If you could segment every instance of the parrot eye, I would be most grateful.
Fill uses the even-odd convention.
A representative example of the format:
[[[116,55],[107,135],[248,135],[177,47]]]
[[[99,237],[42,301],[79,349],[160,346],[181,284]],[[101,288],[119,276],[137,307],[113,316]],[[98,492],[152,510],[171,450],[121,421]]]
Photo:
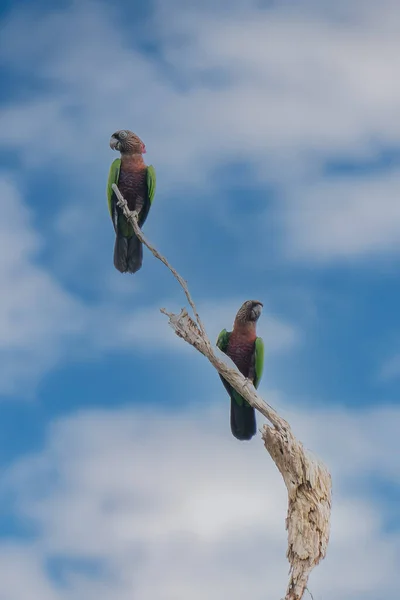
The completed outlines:
[[[126,131],[123,131],[119,132],[119,137],[120,139],[124,139],[127,138],[127,133]]]

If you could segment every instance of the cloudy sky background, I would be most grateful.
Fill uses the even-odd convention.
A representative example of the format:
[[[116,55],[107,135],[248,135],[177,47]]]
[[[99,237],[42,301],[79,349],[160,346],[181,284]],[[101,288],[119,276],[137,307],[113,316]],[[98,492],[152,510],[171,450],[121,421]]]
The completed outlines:
[[[188,281],[211,337],[230,324],[244,299],[259,298],[266,306],[258,327],[268,350],[261,394],[289,420],[300,439],[329,465],[334,483],[332,535],[328,556],[309,581],[315,599],[378,600],[396,595],[400,546],[399,483],[400,377],[399,262],[400,254],[400,9],[396,1],[258,1],[161,0],[147,3],[55,2],[2,2],[1,9],[0,64],[0,290],[0,600],[84,600],[208,600],[282,598],[287,580],[285,516],[286,494],[281,478],[258,439],[241,445],[230,435],[227,397],[216,374],[201,356],[174,337],[158,308],[180,309],[186,300],[167,270],[146,252],[143,269],[135,277],[121,276],[112,265],[114,234],[106,207],[105,184],[113,154],[107,143],[114,130],[128,127],[142,136],[157,173],[157,197],[144,231]]]

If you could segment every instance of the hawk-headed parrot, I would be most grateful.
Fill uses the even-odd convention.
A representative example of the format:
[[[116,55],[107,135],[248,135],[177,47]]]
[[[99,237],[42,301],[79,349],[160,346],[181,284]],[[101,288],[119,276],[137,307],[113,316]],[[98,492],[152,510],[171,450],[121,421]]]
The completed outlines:
[[[145,145],[137,135],[128,130],[119,130],[112,135],[110,141],[110,147],[120,152],[120,158],[115,159],[110,167],[107,189],[108,206],[116,235],[114,251],[114,264],[116,269],[121,272],[136,273],[142,266],[143,251],[142,244],[135,234],[132,227],[123,216],[122,211],[117,205],[117,199],[112,187],[113,183],[117,185],[121,193],[126,200],[130,211],[138,211],[138,223],[141,228],[147,217],[155,195],[156,183],[155,167],[146,165],[143,159],[143,155],[146,151]]]
[[[247,300],[241,307],[237,313],[234,323],[233,330],[229,332],[223,329],[219,335],[217,342],[218,348],[228,356],[235,364],[240,372],[247,378],[251,380],[256,389],[259,384],[262,376],[264,361],[264,344],[262,338],[257,337],[256,325],[262,311],[263,304],[259,301]],[[232,434],[239,440],[250,440],[256,433],[256,425],[255,410],[232,387],[221,375],[219,375],[231,399],[230,421]]]

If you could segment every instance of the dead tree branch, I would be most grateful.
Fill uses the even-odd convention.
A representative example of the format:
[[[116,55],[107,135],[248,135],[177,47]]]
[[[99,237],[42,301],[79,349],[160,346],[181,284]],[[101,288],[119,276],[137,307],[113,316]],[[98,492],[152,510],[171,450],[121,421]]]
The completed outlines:
[[[211,344],[189,291],[186,282],[168,262],[145,238],[138,224],[136,212],[130,212],[126,202],[114,183],[113,188],[124,215],[131,224],[137,236],[142,242],[172,273],[183,289],[196,320],[193,320],[185,308],[177,315],[160,309],[169,319],[169,323],[177,335],[193,346],[210,361],[213,366],[232,386],[240,394],[272,424],[263,426],[262,437],[265,446],[283,477],[288,493],[288,512],[286,522],[286,528],[288,532],[288,546],[287,555],[290,565],[289,582],[284,600],[301,600],[307,587],[308,578],[312,570],[325,556],[329,540],[331,504],[331,477],[326,467],[307,453],[301,442],[296,439],[287,421],[280,417],[277,412],[260,397],[251,382],[245,378],[232,363],[228,366],[228,358]]]

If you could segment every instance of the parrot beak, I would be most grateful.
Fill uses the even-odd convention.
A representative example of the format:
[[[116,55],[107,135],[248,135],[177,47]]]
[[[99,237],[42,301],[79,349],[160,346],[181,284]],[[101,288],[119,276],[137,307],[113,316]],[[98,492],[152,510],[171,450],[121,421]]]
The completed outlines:
[[[262,312],[263,305],[262,303],[258,301],[254,301],[254,303],[251,311],[251,315],[255,322],[256,321],[257,321],[260,316]]]
[[[114,136],[111,136],[109,144],[111,149],[114,150],[119,150],[120,143],[119,142]]]
[[[142,149],[141,147],[142,153],[143,154],[147,153],[146,152],[146,147],[144,143],[142,143]]]

